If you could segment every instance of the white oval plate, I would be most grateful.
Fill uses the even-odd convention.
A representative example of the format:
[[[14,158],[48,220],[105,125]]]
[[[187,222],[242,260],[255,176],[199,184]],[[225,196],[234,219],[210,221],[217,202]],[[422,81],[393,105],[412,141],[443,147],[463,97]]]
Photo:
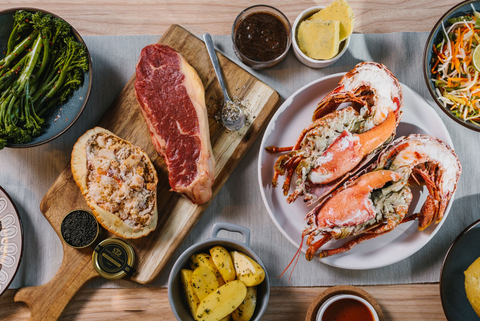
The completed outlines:
[[[17,273],[22,255],[23,245],[23,238],[21,222],[16,206],[5,190],[0,185],[0,297],[8,287]]]
[[[300,89],[287,99],[279,108],[268,125],[260,146],[258,174],[261,194],[265,205],[271,218],[277,227],[283,234],[297,249],[300,245],[302,232],[307,225],[303,218],[313,208],[306,206],[301,197],[294,204],[288,204],[282,190],[283,176],[279,177],[279,187],[272,189],[271,182],[274,171],[274,164],[279,155],[271,155],[265,151],[265,146],[293,146],[302,130],[312,122],[311,118],[319,101],[337,86],[344,73],[339,73],[316,80]],[[358,245],[348,252],[321,259],[315,258],[325,264],[341,268],[356,270],[371,269],[386,266],[402,260],[412,255],[424,246],[436,233],[440,229],[448,214],[453,200],[453,196],[446,210],[444,219],[437,225],[433,224],[423,231],[418,231],[418,223],[414,221],[402,224],[397,227],[391,232]],[[404,98],[403,117],[397,129],[397,137],[412,134],[427,134],[437,137],[453,147],[452,141],[444,124],[436,112],[422,97],[407,86],[402,84]],[[414,197],[409,209],[409,214],[420,211],[428,193],[425,187],[412,187]],[[338,247],[350,239],[329,242],[323,247],[327,249]],[[304,244],[301,252],[305,253],[307,248]]]

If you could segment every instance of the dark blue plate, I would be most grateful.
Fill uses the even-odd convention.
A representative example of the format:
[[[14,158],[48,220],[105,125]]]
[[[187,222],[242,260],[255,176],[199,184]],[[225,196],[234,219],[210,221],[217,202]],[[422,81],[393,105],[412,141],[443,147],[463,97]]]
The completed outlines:
[[[455,6],[442,16],[435,25],[428,38],[424,52],[424,75],[427,86],[432,97],[442,111],[444,112],[455,121],[465,127],[475,131],[480,131],[480,127],[468,121],[464,121],[453,114],[448,108],[444,108],[442,104],[437,97],[433,81],[431,81],[432,77],[431,69],[433,68],[433,64],[432,60],[433,56],[433,44],[437,44],[441,42],[442,38],[442,21],[444,24],[446,30],[450,25],[447,21],[449,19],[455,17],[463,16],[467,14],[472,14],[473,12],[471,5],[475,7],[476,11],[480,12],[480,1],[473,1],[469,0],[461,3]]]
[[[479,318],[467,299],[464,285],[465,279],[464,272],[480,255],[480,223],[480,219],[465,229],[454,241],[447,253],[442,266],[442,270],[440,278],[440,290],[442,305],[446,316],[449,321],[479,320]]]
[[[66,103],[51,110],[47,114],[43,116],[45,120],[45,124],[42,129],[42,135],[35,137],[29,144],[7,144],[7,147],[22,148],[34,147],[51,141],[66,132],[75,122],[78,119],[85,107],[89,98],[92,84],[92,61],[85,43],[77,31],[71,25],[71,29],[75,36],[78,42],[82,43],[87,49],[87,53],[89,62],[89,71],[84,74],[84,81],[82,86],[78,90],[77,89]],[[13,25],[13,14],[18,10],[23,10],[31,12],[35,12],[39,11],[53,16],[59,18],[64,19],[50,12],[41,9],[31,8],[13,8],[0,12],[0,52],[4,53]]]

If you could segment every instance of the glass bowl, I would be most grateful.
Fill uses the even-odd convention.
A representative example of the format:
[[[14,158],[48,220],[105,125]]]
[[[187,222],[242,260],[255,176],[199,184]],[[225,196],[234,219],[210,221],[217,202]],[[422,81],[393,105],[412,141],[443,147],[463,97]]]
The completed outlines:
[[[232,27],[232,42],[234,51],[238,59],[246,65],[251,67],[253,69],[261,69],[271,67],[277,64],[284,59],[288,52],[290,48],[291,44],[291,37],[292,29],[289,21],[285,15],[280,11],[272,6],[264,5],[254,5],[243,10],[236,18]],[[249,58],[240,51],[236,44],[235,37],[236,31],[240,24],[245,19],[253,14],[257,14],[258,13],[265,13],[270,14],[277,18],[281,21],[284,26],[287,33],[286,46],[284,52],[274,59],[266,61],[259,61],[253,60]]]

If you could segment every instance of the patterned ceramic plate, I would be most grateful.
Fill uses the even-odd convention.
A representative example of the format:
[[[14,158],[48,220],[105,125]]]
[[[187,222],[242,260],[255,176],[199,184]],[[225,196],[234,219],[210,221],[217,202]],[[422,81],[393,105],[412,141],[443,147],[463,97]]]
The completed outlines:
[[[17,209],[12,200],[3,188],[0,186],[0,295],[6,290],[13,279],[18,269],[22,255],[23,243],[23,239],[21,221]]]

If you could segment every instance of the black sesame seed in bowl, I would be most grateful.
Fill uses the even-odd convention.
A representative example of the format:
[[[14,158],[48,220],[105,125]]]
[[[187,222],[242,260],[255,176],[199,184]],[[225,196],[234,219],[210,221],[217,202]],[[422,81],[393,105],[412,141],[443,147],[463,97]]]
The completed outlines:
[[[70,246],[77,248],[84,248],[90,246],[96,239],[99,233],[100,227],[95,217],[89,212],[82,210],[74,210],[66,215],[63,220],[61,226],[61,234],[64,241]]]

